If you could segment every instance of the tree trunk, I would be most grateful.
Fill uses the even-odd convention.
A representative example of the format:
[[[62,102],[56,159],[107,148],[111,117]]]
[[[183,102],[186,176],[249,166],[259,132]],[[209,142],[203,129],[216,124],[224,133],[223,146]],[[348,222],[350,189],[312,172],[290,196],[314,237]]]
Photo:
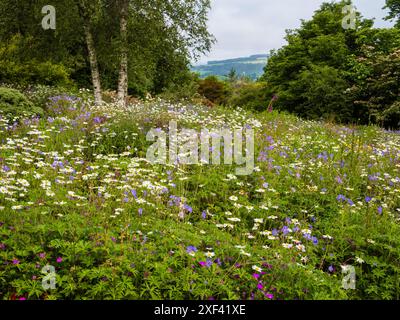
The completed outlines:
[[[99,72],[97,56],[93,37],[90,26],[90,16],[82,1],[77,2],[81,18],[82,17],[85,36],[89,57],[91,71],[93,88],[95,101],[95,105],[100,105],[103,103],[102,99],[101,84],[101,80]]]
[[[90,64],[91,68],[92,80],[94,92],[95,102],[96,105],[101,105],[102,103],[101,83],[98,65],[96,51],[94,45],[93,37],[91,32],[89,26],[85,26],[85,34],[89,55]]]
[[[120,65],[118,85],[118,104],[123,107],[126,106],[128,91],[128,54],[127,31],[128,18],[129,4],[129,0],[121,0],[120,5],[120,35],[121,39],[120,54]]]

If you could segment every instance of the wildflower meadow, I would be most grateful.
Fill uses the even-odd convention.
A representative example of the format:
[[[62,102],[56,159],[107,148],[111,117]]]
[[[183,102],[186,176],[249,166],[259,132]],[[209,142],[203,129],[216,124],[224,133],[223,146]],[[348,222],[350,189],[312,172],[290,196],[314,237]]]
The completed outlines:
[[[32,314],[62,316],[61,304],[66,302],[73,317],[79,315],[76,300],[104,301],[89,312],[91,316],[111,306],[103,300],[128,300],[129,318],[144,313],[146,318],[167,319],[238,316],[242,319],[255,319],[255,305],[260,305],[261,318],[271,317],[271,306],[280,306],[278,317],[315,313],[314,305],[301,313],[296,300],[400,300],[400,0],[316,0],[312,1],[208,0],[45,0],[28,1],[0,0],[0,300],[11,306],[14,319],[22,309]],[[43,311],[32,311],[44,300],[61,300],[44,304]],[[318,317],[340,309],[327,306]]]
[[[0,115],[0,298],[13,300],[96,299],[179,300],[184,299],[239,300],[348,299],[400,299],[400,134],[373,126],[344,126],[323,122],[302,120],[294,116],[270,110],[256,113],[238,108],[208,107],[191,103],[170,103],[160,99],[141,100],[121,108],[109,103],[96,107],[86,90],[72,94],[67,92],[47,98],[43,117]],[[153,142],[147,140],[148,132],[155,129],[167,132],[170,121],[176,121],[178,128],[190,128],[198,132],[207,128],[250,129],[254,131],[254,168],[249,175],[236,175],[237,164],[207,163],[187,164],[179,161],[184,155],[178,150],[178,162],[153,164],[145,156]],[[30,94],[33,99],[44,95],[44,87]],[[222,144],[220,154],[231,146]],[[247,141],[243,137],[243,151]]]

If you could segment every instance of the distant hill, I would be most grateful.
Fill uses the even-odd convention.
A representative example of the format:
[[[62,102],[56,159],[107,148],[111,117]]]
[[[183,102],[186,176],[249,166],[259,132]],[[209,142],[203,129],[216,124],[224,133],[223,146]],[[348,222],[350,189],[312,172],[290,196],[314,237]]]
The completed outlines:
[[[267,62],[269,56],[265,54],[259,54],[248,57],[216,61],[209,61],[207,65],[193,66],[192,71],[199,73],[201,78],[204,78],[208,76],[213,75],[223,78],[234,68],[239,76],[243,75],[247,76],[254,80],[258,78],[263,74],[263,70]]]

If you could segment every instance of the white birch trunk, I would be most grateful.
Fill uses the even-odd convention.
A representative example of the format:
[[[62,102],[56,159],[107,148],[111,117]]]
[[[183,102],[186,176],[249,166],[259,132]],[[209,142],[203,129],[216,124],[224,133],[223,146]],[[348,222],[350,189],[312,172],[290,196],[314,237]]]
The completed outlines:
[[[95,104],[97,105],[101,105],[102,103],[101,83],[99,71],[97,58],[96,51],[94,47],[94,44],[93,37],[88,26],[85,26],[85,35],[88,49],[90,65],[91,69],[92,81],[94,93],[95,100]]]
[[[120,65],[118,85],[118,94],[117,98],[118,100],[118,104],[123,107],[126,106],[127,99],[128,93],[128,59],[127,28],[128,20],[129,0],[121,0],[120,23],[120,35],[121,39],[120,56]]]
[[[101,84],[101,80],[99,72],[97,56],[95,47],[94,42],[93,35],[90,28],[90,16],[88,12],[84,2],[80,0],[78,0],[77,3],[80,15],[83,22],[84,31],[89,57],[94,95],[96,105],[100,105],[103,103],[102,99]]]

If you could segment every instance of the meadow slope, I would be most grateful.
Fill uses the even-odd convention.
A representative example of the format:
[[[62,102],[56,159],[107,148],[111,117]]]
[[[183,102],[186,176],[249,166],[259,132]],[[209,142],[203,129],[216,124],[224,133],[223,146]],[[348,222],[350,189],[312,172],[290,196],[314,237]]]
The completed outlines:
[[[319,122],[310,122],[277,112],[254,114],[239,109],[207,108],[193,105],[171,104],[158,100],[138,103],[122,110],[113,106],[93,107],[83,99],[64,95],[51,98],[44,118],[10,119],[2,114],[0,125],[0,299],[347,299],[400,299],[400,134],[373,127],[348,127]],[[235,176],[235,165],[151,165],[146,159],[146,152],[151,143],[145,140],[150,128],[167,128],[170,120],[176,120],[180,127],[193,128],[252,127],[256,136],[256,167],[252,175]],[[343,265],[354,266],[356,274],[356,289],[343,289]],[[55,289],[45,290],[42,285],[44,265],[55,266]]]

